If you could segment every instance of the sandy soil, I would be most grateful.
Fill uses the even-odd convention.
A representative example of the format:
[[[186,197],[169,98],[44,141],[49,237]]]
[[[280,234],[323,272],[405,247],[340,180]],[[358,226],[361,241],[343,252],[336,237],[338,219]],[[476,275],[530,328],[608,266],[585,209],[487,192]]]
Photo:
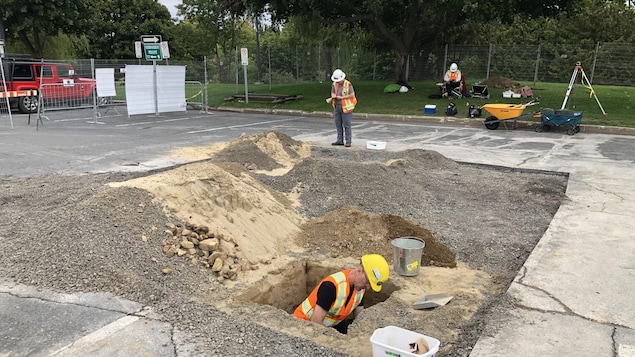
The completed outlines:
[[[479,337],[492,307],[505,302],[502,295],[547,227],[563,199],[567,177],[550,173],[521,171],[457,163],[434,152],[419,150],[393,152],[331,147],[313,147],[277,132],[266,132],[211,147],[187,148],[172,152],[172,156],[189,159],[193,163],[148,174],[115,173],[69,177],[53,176],[2,181],[0,239],[8,249],[0,250],[0,274],[17,282],[64,291],[107,291],[148,305],[187,336],[188,346],[180,352],[184,355],[245,355],[276,355],[288,349],[294,355],[372,355],[370,337],[376,328],[393,325],[438,338],[442,345],[437,356],[466,356]],[[413,277],[393,273],[381,293],[368,293],[367,309],[351,326],[348,335],[292,318],[289,314],[323,276],[356,264],[364,253],[379,253],[393,264],[394,238],[414,236],[426,241],[421,266]],[[231,254],[234,268],[242,260],[249,262],[230,278],[212,270],[200,250],[167,257],[165,231],[168,224],[186,228],[205,226]],[[433,309],[415,310],[412,305],[426,294],[446,293],[454,297],[448,304]]]

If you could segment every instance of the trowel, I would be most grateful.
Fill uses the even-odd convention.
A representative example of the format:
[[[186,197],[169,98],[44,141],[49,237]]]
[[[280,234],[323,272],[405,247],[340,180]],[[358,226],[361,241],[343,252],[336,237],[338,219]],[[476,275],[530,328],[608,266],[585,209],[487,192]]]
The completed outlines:
[[[432,294],[426,295],[421,298],[416,302],[414,304],[414,309],[427,309],[434,308],[445,305],[454,297],[445,293],[439,293],[437,294]]]

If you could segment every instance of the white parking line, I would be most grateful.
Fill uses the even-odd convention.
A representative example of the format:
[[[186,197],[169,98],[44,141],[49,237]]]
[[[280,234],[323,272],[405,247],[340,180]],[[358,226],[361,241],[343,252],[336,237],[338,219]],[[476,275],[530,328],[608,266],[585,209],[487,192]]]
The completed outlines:
[[[82,346],[88,347],[99,341],[103,340],[121,330],[131,324],[139,320],[141,318],[134,316],[125,316],[89,334],[75,341],[71,344],[62,348],[59,350],[49,355],[50,357],[55,356],[63,356],[66,350],[70,348],[82,348]]]
[[[221,130],[227,129],[238,128],[243,127],[256,126],[264,124],[277,123],[297,120],[297,118],[288,118],[290,119],[272,120],[268,121],[254,122],[247,124],[236,125],[214,128],[192,131],[186,132],[189,134],[199,133],[206,132]]]

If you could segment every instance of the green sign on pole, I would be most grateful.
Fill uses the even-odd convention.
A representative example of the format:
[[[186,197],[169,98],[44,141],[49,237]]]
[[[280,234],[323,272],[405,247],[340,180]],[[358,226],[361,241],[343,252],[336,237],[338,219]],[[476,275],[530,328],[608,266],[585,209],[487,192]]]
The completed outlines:
[[[162,59],[161,48],[160,44],[152,44],[144,43],[144,48],[146,60],[160,60]]]
[[[145,35],[141,37],[141,41],[143,45],[146,60],[162,60],[163,58],[161,48],[162,37],[159,35]]]

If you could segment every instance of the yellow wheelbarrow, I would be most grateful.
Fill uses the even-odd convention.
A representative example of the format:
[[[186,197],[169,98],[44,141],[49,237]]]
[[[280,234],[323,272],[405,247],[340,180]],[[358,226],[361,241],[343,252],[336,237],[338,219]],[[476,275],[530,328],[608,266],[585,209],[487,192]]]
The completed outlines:
[[[506,129],[507,128],[506,121],[512,121],[512,129],[516,129],[516,123],[518,119],[533,117],[535,117],[536,113],[523,114],[523,111],[529,106],[534,105],[539,103],[539,98],[534,98],[530,102],[521,104],[502,104],[496,103],[490,104],[486,104],[480,107],[491,114],[484,120],[484,124],[487,129],[496,130],[502,122]]]

